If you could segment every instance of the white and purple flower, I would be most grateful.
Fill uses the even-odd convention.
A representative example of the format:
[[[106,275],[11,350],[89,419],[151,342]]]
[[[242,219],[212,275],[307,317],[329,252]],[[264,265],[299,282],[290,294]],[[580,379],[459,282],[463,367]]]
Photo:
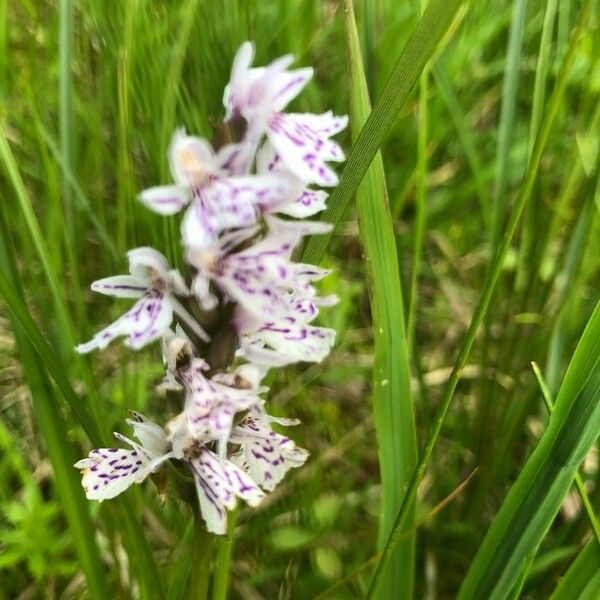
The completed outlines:
[[[134,484],[141,482],[169,459],[183,460],[193,475],[202,515],[210,532],[223,535],[226,531],[227,511],[234,508],[238,497],[255,507],[264,497],[264,493],[243,469],[212,451],[206,444],[191,435],[181,415],[168,424],[166,430],[148,420],[138,413],[134,413],[134,419],[128,419],[138,443],[115,432],[117,439],[130,445],[132,449],[106,448],[92,450],[87,457],[74,465],[83,471],[82,484],[88,498],[101,501],[115,497]]]
[[[307,184],[314,183],[323,186],[336,186],[338,181],[336,173],[326,165],[328,161],[344,161],[344,154],[340,146],[329,138],[345,129],[348,121],[346,116],[334,116],[330,111],[319,115],[308,113],[283,113],[284,108],[297,96],[312,77],[314,69],[308,68],[287,71],[294,58],[290,55],[284,56],[261,68],[251,67],[254,55],[254,46],[246,41],[240,48],[234,59],[230,81],[224,92],[223,103],[226,109],[226,122],[238,116],[246,119],[248,129],[247,136],[257,147],[263,135],[267,136],[275,151],[287,168]]]
[[[220,153],[216,154],[206,140],[185,134],[184,130],[176,130],[169,149],[170,166],[175,185],[153,187],[142,192],[139,197],[140,201],[153,211],[165,215],[176,214],[189,205],[182,223],[182,236],[184,245],[195,248],[204,248],[216,241],[221,233],[229,229],[248,227],[256,223],[259,214],[275,210],[277,206],[288,201],[289,196],[301,191],[301,183],[283,171],[255,175],[233,176],[223,167],[224,158]]]
[[[163,428],[135,412],[129,420],[135,440],[114,433],[128,448],[98,448],[74,465],[83,471],[82,484],[88,498],[103,501],[146,479],[169,460],[184,465],[193,477],[201,512],[210,533],[225,534],[228,513],[239,498],[255,507],[283,478],[290,469],[303,465],[309,453],[272,427],[274,423],[285,426],[298,424],[296,420],[268,416],[261,395],[269,390],[260,383],[269,369],[299,362],[321,362],[331,350],[336,331],[313,324],[320,308],[337,303],[337,296],[320,296],[314,284],[329,273],[327,269],[292,261],[292,253],[304,236],[330,232],[330,224],[304,220],[324,210],[328,194],[309,185],[334,186],[339,179],[327,163],[344,160],[340,145],[329,139],[347,126],[347,117],[336,117],[330,111],[322,114],[290,114],[282,112],[312,78],[312,68],[289,70],[294,58],[285,55],[265,67],[252,67],[253,46],[246,41],[238,51],[224,96],[226,122],[239,117],[247,121],[244,138],[215,152],[206,140],[176,130],[168,154],[174,185],[152,187],[140,193],[140,201],[158,214],[171,215],[185,211],[181,224],[182,241],[191,283],[169,266],[165,257],[153,248],[139,248],[128,252],[130,274],[95,281],[91,288],[99,293],[138,300],[128,312],[76,349],[83,353],[104,348],[117,337],[125,336],[127,345],[135,350],[161,338],[166,375],[160,386],[182,401],[181,412]],[[213,372],[198,350],[212,351],[248,361],[217,373]],[[213,341],[198,323],[199,318],[214,335]]]
[[[77,346],[76,350],[81,353],[87,353],[96,349],[102,349],[119,336],[127,336],[126,345],[134,349],[138,349],[160,338],[170,327],[175,313],[190,326],[202,339],[209,340],[208,336],[189,314],[177,299],[175,295],[186,296],[190,293],[180,273],[170,268],[164,255],[151,248],[143,247],[129,251],[128,255],[130,275],[121,275],[105,278],[91,284],[91,290],[107,295],[124,298],[139,298],[133,307],[116,321],[96,334],[89,342]]]

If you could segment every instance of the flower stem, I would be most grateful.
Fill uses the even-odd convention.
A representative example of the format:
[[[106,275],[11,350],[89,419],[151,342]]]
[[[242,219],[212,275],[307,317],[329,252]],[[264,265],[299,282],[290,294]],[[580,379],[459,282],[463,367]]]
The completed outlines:
[[[214,535],[206,531],[202,518],[198,509],[194,509],[194,538],[192,552],[192,556],[190,580],[188,592],[188,600],[207,600],[210,576],[212,551],[214,540]]]
[[[229,512],[228,521],[228,530],[227,535],[218,540],[217,547],[217,554],[214,579],[213,591],[212,600],[226,600],[228,594],[229,582],[229,574],[234,538],[234,534],[237,518],[237,510]]]

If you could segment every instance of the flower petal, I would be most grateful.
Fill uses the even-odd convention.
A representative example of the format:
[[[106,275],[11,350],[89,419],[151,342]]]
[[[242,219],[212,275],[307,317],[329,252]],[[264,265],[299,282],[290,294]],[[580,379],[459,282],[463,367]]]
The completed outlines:
[[[105,278],[96,281],[91,284],[91,289],[96,292],[116,297],[133,298],[139,298],[147,293],[149,287],[132,275],[120,275]]]
[[[91,451],[87,457],[75,463],[75,468],[82,470],[83,476],[81,481],[87,497],[91,500],[107,500],[116,496],[135,483],[139,483],[158,468],[170,455],[162,452],[165,448],[161,445],[160,452],[156,453],[132,441],[116,432],[115,437],[131,446],[132,450],[125,450],[121,448],[101,448]],[[147,420],[143,423],[150,424]]]
[[[143,415],[135,411],[130,411],[131,419],[126,419],[126,423],[132,427],[135,437],[139,440],[141,445],[147,452],[156,457],[166,454],[168,452],[169,446],[166,433],[162,427],[150,421]]]
[[[138,200],[148,208],[157,213],[163,215],[172,215],[178,213],[190,202],[191,196],[189,188],[176,185],[170,186],[158,186],[149,188],[141,192],[138,196]]]
[[[173,178],[178,185],[188,187],[196,187],[204,184],[208,178],[217,174],[218,168],[214,152],[210,144],[203,138],[187,135],[184,129],[177,129],[173,135],[168,152],[170,165]]]
[[[79,345],[76,349],[79,353],[86,353],[96,349],[103,349],[116,338],[122,336],[129,336],[125,344],[132,348],[138,349],[161,337],[164,332],[171,324],[173,313],[171,305],[167,298],[162,293],[152,290],[142,298],[126,313],[115,322],[99,332],[87,343]]]
[[[324,186],[335,186],[339,182],[336,173],[327,166],[326,161],[344,161],[344,154],[340,146],[329,139],[328,135],[312,128],[316,115],[291,114],[277,113],[269,119],[267,133],[270,141],[286,166],[296,175],[306,183],[314,183]]]
[[[314,72],[313,68],[309,67],[284,72],[278,75],[272,87],[272,108],[274,112],[280,112],[286,107],[288,103],[298,95],[313,76]]]
[[[307,460],[309,453],[295,444],[291,439],[275,432],[249,414],[234,430],[231,437],[231,442],[242,444],[242,452],[232,459],[238,464],[265,490],[272,491],[283,478],[289,469],[299,467]]]
[[[277,212],[296,218],[301,219],[312,216],[326,209],[326,201],[329,195],[322,190],[313,190],[306,187],[302,192],[293,202],[282,207],[278,208]]]
[[[127,255],[130,273],[141,282],[145,282],[149,288],[153,287],[157,284],[166,283],[169,278],[170,267],[166,258],[163,254],[151,247],[140,247],[128,251]]]
[[[251,407],[260,405],[260,399],[252,389],[238,389],[207,379],[202,372],[208,367],[202,359],[194,359],[188,368],[179,371],[179,376],[186,390],[186,399],[184,411],[189,433],[193,438],[202,441],[217,441],[220,455],[224,457],[227,443],[235,414]]]
[[[251,335],[242,336],[239,354],[253,363],[267,367],[278,367],[298,362],[320,362],[328,355],[335,340],[335,330],[326,328],[311,326],[301,322],[295,322],[291,319],[277,323],[267,324]]]
[[[251,506],[256,506],[263,498],[264,494],[245,472],[231,462],[221,458],[203,446],[198,457],[189,459],[189,463],[194,475],[201,511],[206,523],[208,531],[217,534],[225,534],[226,528],[227,510],[231,510],[235,507],[236,497],[240,497]]]

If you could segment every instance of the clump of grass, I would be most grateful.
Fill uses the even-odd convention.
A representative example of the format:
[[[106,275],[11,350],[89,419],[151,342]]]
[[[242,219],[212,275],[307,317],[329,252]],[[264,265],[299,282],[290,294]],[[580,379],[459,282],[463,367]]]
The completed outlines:
[[[406,597],[570,598],[599,595],[598,554],[586,511],[559,512],[578,468],[598,438],[598,214],[598,92],[595,84],[597,16],[591,2],[499,3],[429,2],[422,15],[419,3],[356,3],[356,28],[351,4],[308,2],[130,2],[110,8],[98,0],[0,4],[1,91],[0,156],[3,199],[0,251],[0,296],[15,341],[2,349],[0,447],[1,570],[8,598],[24,594],[105,597],[182,598],[192,573],[193,538],[189,514],[167,493],[162,497],[152,488],[131,491],[114,506],[88,507],[70,465],[88,439],[102,444],[128,409],[163,408],[151,389],[159,377],[151,351],[131,357],[114,351],[90,364],[73,353],[72,346],[111,317],[109,303],[89,297],[80,283],[114,270],[131,244],[176,247],[177,229],[138,207],[134,193],[168,174],[163,157],[171,130],[180,124],[204,134],[222,118],[220,91],[228,78],[229,58],[243,39],[255,39],[261,62],[292,50],[303,63],[315,64],[319,81],[293,108],[299,112],[325,106],[353,114],[352,133],[344,139],[349,158],[325,219],[337,224],[334,236],[310,242],[303,255],[337,267],[328,286],[343,299],[324,324],[340,332],[337,349],[321,367],[299,367],[271,382],[274,399],[310,425],[297,442],[311,450],[312,462],[254,515],[239,511],[233,548],[225,543],[216,553],[231,554],[230,578],[217,569],[217,594],[238,597]],[[593,507],[598,505],[600,471],[588,462],[580,474]],[[530,361],[538,362],[556,409],[548,419]],[[27,551],[27,532],[48,528],[59,533],[38,540],[37,555]]]

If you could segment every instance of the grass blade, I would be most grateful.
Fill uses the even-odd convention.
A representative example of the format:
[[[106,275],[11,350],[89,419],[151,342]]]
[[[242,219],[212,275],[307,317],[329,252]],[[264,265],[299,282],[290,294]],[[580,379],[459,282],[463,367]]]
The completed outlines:
[[[89,513],[89,507],[84,497],[77,472],[72,466],[75,460],[72,444],[66,440],[67,426],[47,375],[40,363],[40,359],[13,313],[13,328],[26,378],[30,389],[36,419],[41,431],[52,466],[56,491],[62,502],[62,507],[68,522],[73,539],[87,583],[87,592],[92,599],[102,600],[109,597],[100,553],[95,541],[95,529]],[[22,294],[18,272],[14,263],[14,249],[10,246],[10,237],[3,234],[0,238],[0,294],[8,287],[16,286]],[[5,211],[1,209],[0,216],[2,220],[2,228],[5,229]]]
[[[575,484],[586,512],[600,550],[600,526],[594,512],[590,499],[585,488],[583,480],[577,470],[574,477]],[[532,362],[532,367],[540,388],[545,405],[550,415],[554,412],[554,403],[549,390],[544,380],[540,369],[536,362]]]
[[[459,599],[483,598],[498,599],[507,597],[528,556],[535,552],[559,509],[580,464],[600,433],[600,302],[590,320],[576,350],[558,395],[554,411],[540,442],[520,474],[493,522],[460,590]]]
[[[351,199],[358,187],[377,152],[390,131],[395,119],[423,70],[450,26],[463,0],[431,0],[400,56],[382,93],[352,149],[340,178],[340,182],[331,195],[328,209],[324,212],[323,220],[337,225],[342,218]],[[331,239],[331,234],[315,236],[309,240],[303,254],[303,262],[319,263]]]
[[[567,79],[579,45],[587,26],[593,0],[588,0],[581,11],[577,26],[573,33],[568,50],[557,78],[557,83],[543,118],[523,185],[517,198],[499,248],[485,282],[482,293],[462,343],[439,406],[435,415],[417,465],[405,494],[392,531],[377,567],[376,571],[382,571],[395,545],[402,535],[405,520],[409,514],[418,485],[423,476],[449,407],[462,370],[465,365],[478,330],[487,311],[495,286],[503,267],[504,261],[525,205],[531,194],[538,172],[543,152],[546,144],[566,87]],[[368,597],[375,593],[377,578],[375,576]]]
[[[379,547],[383,546],[390,532],[401,498],[401,491],[405,488],[416,460],[415,428],[410,389],[409,359],[404,327],[404,316],[399,267],[381,154],[378,152],[357,192],[359,234],[366,260],[374,342],[374,362],[372,375],[374,415],[378,440],[382,490],[382,517],[380,523]],[[351,0],[345,0],[345,18],[350,80],[351,131],[353,139],[358,135],[370,112],[370,101],[362,61],[358,35]],[[388,571],[382,574],[381,588],[383,597],[412,598],[415,534],[402,540],[391,559]],[[403,582],[400,589],[397,584],[399,574]],[[411,524],[414,517],[414,508],[411,512]]]
[[[600,597],[600,550],[594,540],[589,540],[588,542],[572,564],[552,595],[550,600],[593,600]]]
[[[506,202],[509,172],[509,160],[511,151],[513,132],[515,125],[515,109],[521,61],[521,53],[526,14],[527,0],[518,0],[514,3],[510,29],[502,95],[502,103],[498,136],[496,172],[496,185],[492,223],[492,236],[491,240],[492,256],[495,252],[498,244],[506,209]]]

